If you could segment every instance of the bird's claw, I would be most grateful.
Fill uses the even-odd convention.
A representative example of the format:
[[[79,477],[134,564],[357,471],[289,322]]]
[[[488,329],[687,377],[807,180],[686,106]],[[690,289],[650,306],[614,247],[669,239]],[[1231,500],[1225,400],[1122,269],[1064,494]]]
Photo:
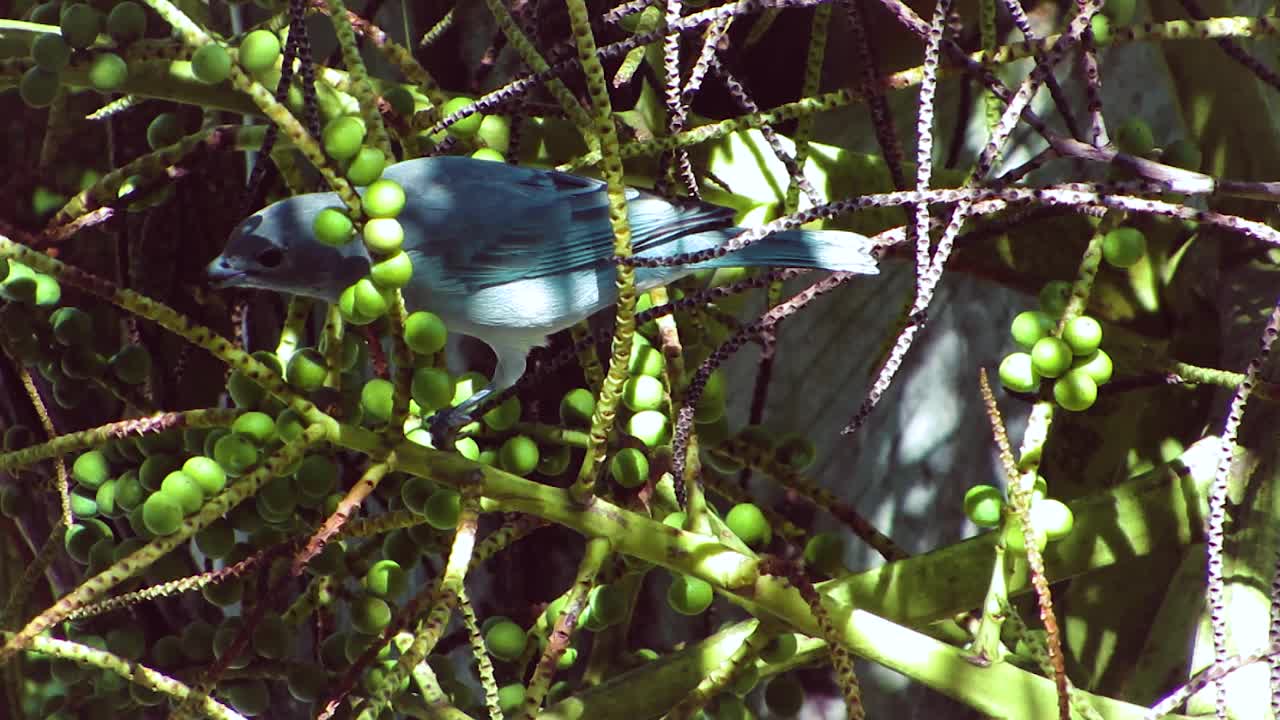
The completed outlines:
[[[428,430],[431,436],[433,445],[438,449],[449,449],[458,430],[471,421],[470,413],[466,407],[456,406],[437,411],[428,421]]]

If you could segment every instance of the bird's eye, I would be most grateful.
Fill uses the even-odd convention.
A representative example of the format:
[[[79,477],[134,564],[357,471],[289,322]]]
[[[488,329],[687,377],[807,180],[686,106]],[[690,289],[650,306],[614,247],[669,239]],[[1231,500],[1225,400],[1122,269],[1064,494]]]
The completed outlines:
[[[282,262],[284,258],[283,252],[278,248],[272,247],[264,250],[259,253],[256,258],[257,263],[265,268],[273,269],[279,266]]]

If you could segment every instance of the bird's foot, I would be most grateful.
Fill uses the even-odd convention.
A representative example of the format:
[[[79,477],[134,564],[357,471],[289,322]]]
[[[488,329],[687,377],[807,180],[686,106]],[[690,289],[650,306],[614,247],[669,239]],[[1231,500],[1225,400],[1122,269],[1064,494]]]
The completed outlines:
[[[470,409],[466,404],[438,410],[428,421],[428,429],[434,446],[438,449],[445,450],[450,449],[458,431],[472,421]]]

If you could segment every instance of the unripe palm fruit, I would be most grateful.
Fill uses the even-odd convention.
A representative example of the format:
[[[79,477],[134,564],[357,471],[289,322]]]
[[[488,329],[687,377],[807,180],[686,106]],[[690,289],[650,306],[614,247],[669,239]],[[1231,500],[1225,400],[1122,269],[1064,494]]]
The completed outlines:
[[[418,310],[407,317],[405,323],[405,341],[413,351],[425,355],[431,355],[443,349],[447,339],[447,331],[442,320],[433,313]]]
[[[251,73],[257,74],[273,66],[280,55],[281,49],[279,38],[272,32],[268,30],[255,30],[246,35],[239,46],[239,61],[244,68]]]
[[[1032,366],[1036,373],[1044,377],[1054,378],[1060,376],[1069,369],[1072,358],[1071,348],[1063,340],[1053,337],[1046,337],[1036,342],[1031,351]]]
[[[515,435],[504,442],[499,453],[499,461],[504,470],[516,475],[525,476],[532,472],[538,466],[539,452],[536,442],[524,435]]]
[[[146,33],[147,17],[144,8],[139,4],[130,0],[123,0],[114,7],[108,15],[106,25],[108,34],[115,40],[117,44],[123,46],[142,38]]]
[[[103,18],[100,12],[86,3],[75,3],[65,7],[61,12],[60,21],[60,26],[62,37],[69,46],[76,49],[88,48],[96,39],[102,27]]]
[[[643,484],[648,480],[650,472],[648,458],[639,450],[635,448],[624,448],[615,454],[609,465],[610,473],[615,482],[624,487],[631,488],[637,487]]]
[[[981,527],[995,527],[999,525],[1002,517],[1004,504],[1003,493],[998,489],[990,485],[977,485],[967,491],[964,498],[964,509],[967,516],[977,525]]]
[[[229,77],[231,68],[231,58],[224,48],[216,42],[208,42],[195,51],[192,58],[192,71],[197,79],[207,84],[218,84],[223,82]]]
[[[804,558],[806,565],[829,577],[834,577],[847,571],[843,560],[845,543],[841,535],[831,532],[825,532],[814,535],[807,541],[804,550]]]
[[[105,52],[95,56],[90,65],[88,77],[91,86],[102,92],[110,92],[118,89],[124,84],[128,76],[128,67],[124,59],[115,53]]]
[[[1000,364],[998,373],[1002,384],[1008,389],[1015,392],[1032,393],[1038,390],[1041,378],[1034,368],[1031,356],[1027,353],[1011,353],[1004,358]]]
[[[327,123],[322,133],[322,143],[326,153],[332,158],[339,161],[351,160],[359,151],[364,141],[366,132],[364,124],[360,119],[352,116],[340,116]]]
[[[772,531],[770,523],[760,508],[753,503],[740,503],[731,508],[725,517],[725,525],[749,547],[756,549],[766,546],[772,540]]]
[[[505,618],[492,624],[484,634],[485,646],[495,658],[505,661],[512,661],[520,657],[524,652],[527,642],[527,634],[525,630],[510,620]]]
[[[680,574],[673,577],[667,595],[669,605],[678,613],[691,616],[700,614],[708,608],[714,598],[713,590],[709,583],[697,577]]]

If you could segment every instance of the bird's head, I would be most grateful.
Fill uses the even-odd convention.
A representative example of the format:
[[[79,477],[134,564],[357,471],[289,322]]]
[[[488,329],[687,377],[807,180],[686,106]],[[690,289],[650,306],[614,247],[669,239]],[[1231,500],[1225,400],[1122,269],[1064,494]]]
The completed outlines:
[[[318,193],[297,196],[275,203],[245,219],[233,231],[223,252],[208,265],[206,272],[214,285],[266,289],[336,302],[343,289],[368,274],[371,263],[363,244],[356,238],[339,248],[326,245],[315,239],[312,227],[316,215],[326,207],[342,207],[334,193]]]

